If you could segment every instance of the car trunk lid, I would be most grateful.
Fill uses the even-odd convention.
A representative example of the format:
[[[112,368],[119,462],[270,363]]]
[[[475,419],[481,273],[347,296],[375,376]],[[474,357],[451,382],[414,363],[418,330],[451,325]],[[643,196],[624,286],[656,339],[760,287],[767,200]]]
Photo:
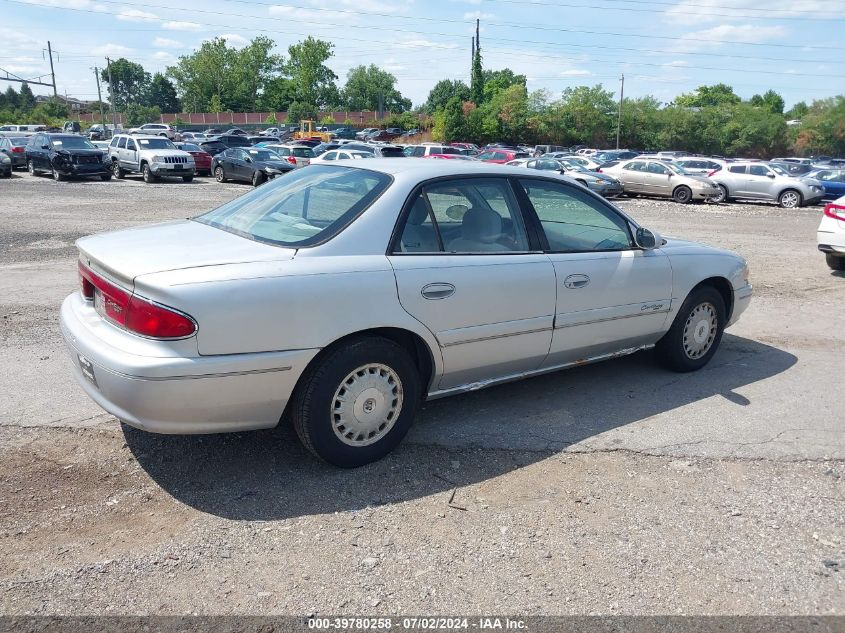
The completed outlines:
[[[253,262],[290,260],[297,250],[260,243],[192,220],[182,220],[172,222],[127,229],[88,236],[77,241],[81,260],[95,270],[102,272],[131,288],[136,277],[153,273],[200,267]]]

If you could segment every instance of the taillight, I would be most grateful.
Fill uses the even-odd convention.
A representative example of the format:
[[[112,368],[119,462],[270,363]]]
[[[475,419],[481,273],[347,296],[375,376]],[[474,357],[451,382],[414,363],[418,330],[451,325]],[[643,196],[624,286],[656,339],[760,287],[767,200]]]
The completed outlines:
[[[601,168],[597,168],[596,171],[598,173],[603,173]]]
[[[295,165],[297,164],[296,157],[292,156],[288,156],[287,159],[287,160],[290,164]]]
[[[827,203],[824,209],[824,215],[837,220],[841,221],[845,221],[845,205],[835,204],[837,203]]]
[[[13,153],[23,153],[25,152],[25,148],[22,146],[16,146],[18,147],[13,147],[12,150]]]
[[[711,177],[715,175],[718,171],[719,170],[714,170],[708,173],[708,177]]]
[[[196,324],[190,317],[172,309],[120,288],[105,279],[80,262],[79,267],[82,294],[85,299],[94,302],[98,312],[107,320],[118,326],[145,337],[167,339],[188,337],[196,331]]]

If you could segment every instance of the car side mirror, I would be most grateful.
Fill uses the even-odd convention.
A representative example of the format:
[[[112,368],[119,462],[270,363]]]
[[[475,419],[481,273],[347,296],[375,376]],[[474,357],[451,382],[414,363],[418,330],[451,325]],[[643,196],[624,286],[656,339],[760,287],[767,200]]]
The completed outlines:
[[[245,156],[245,161],[249,163],[253,162],[252,161],[251,157],[247,156],[246,158]]]
[[[635,242],[638,247],[644,250],[652,250],[656,248],[659,243],[662,243],[662,239],[655,233],[648,229],[640,227],[636,230],[635,237]]]
[[[49,145],[45,144],[41,146],[41,149],[45,150],[49,150]]]
[[[775,174],[774,174],[770,172],[770,173],[767,174],[767,177],[773,179],[775,178]]]

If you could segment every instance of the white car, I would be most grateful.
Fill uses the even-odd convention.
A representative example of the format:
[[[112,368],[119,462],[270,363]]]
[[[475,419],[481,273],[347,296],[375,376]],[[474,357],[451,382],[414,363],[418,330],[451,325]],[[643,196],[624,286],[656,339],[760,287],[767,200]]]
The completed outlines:
[[[351,160],[370,159],[374,158],[374,155],[368,152],[357,150],[334,149],[327,151],[320,155],[310,159],[310,164],[317,164],[341,160]]]
[[[315,165],[288,173],[197,218],[94,235],[78,241],[81,288],[62,303],[60,323],[77,381],[101,407],[129,425],[160,433],[215,433],[270,428],[289,416],[306,448],[332,464],[351,468],[381,458],[401,442],[423,401],[652,348],[665,366],[684,373],[704,367],[717,351],[723,331],[747,309],[752,292],[745,260],[731,252],[655,235],[607,201],[577,185],[536,171],[475,162],[398,158]]]
[[[306,145],[273,143],[261,142],[260,147],[271,150],[288,162],[298,168],[308,166],[315,157],[314,153],[311,147]]]
[[[820,251],[825,253],[826,261],[830,268],[838,271],[845,270],[845,195],[832,202],[826,204],[817,233],[818,247]]]
[[[164,136],[171,140],[175,140],[177,135],[175,131],[167,124],[149,123],[129,130],[128,134],[136,135],[147,135]]]

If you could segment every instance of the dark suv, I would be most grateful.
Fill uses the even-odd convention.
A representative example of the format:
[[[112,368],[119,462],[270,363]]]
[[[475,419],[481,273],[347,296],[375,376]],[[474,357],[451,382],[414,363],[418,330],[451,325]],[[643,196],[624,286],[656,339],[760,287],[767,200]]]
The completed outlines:
[[[110,180],[112,175],[109,165],[103,161],[103,153],[83,136],[72,134],[39,133],[34,135],[25,149],[27,166],[30,174],[50,173],[56,181],[62,181],[69,177],[85,177],[98,176],[104,181]]]

